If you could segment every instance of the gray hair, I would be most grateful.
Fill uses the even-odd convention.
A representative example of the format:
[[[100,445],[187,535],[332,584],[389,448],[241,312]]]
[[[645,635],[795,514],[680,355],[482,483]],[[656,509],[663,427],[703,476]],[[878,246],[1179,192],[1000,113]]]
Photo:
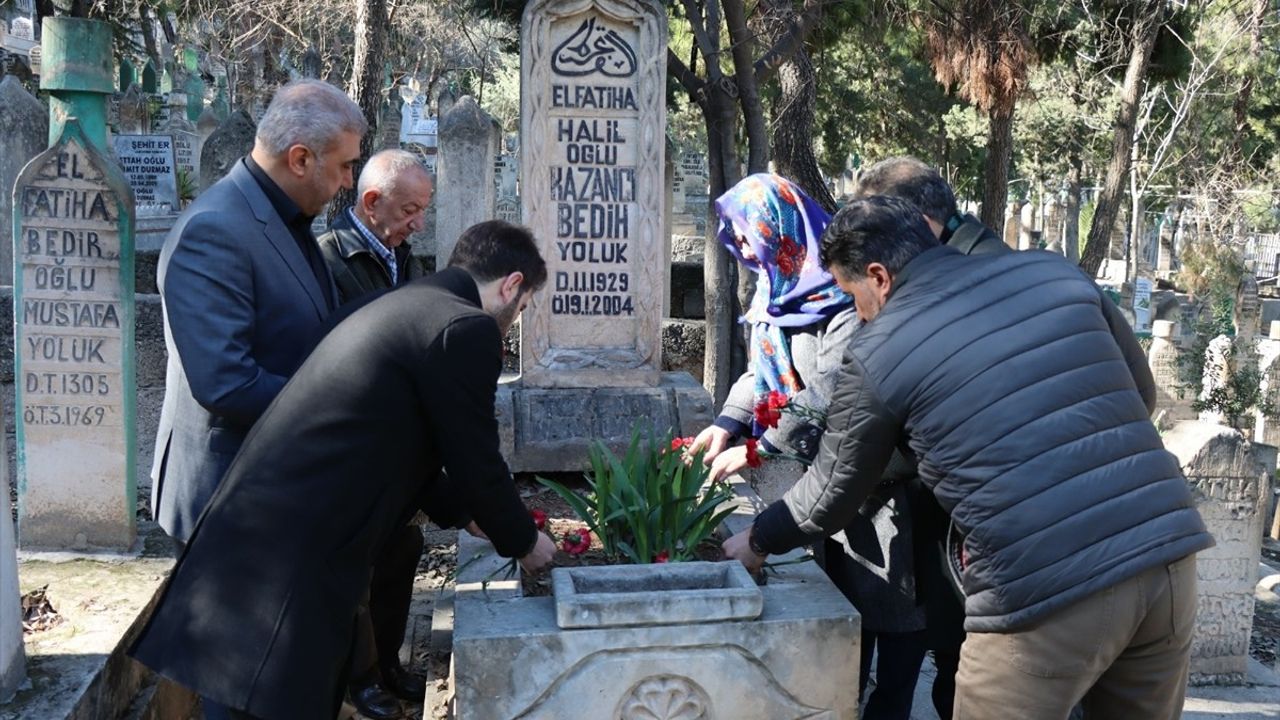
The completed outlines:
[[[404,177],[416,169],[424,177],[430,180],[430,174],[417,157],[411,152],[399,149],[385,149],[371,156],[362,169],[357,184],[357,197],[362,197],[367,190],[375,189],[384,194],[390,194]]]
[[[863,198],[878,195],[897,197],[910,202],[922,213],[944,227],[950,218],[958,213],[955,199],[952,189],[936,170],[916,158],[907,156],[898,156],[883,160],[869,167],[860,174],[854,198]]]
[[[311,79],[290,82],[277,90],[258,126],[255,140],[272,156],[284,155],[292,145],[301,144],[318,154],[327,149],[345,132],[363,135],[368,129],[368,124],[359,107],[342,90],[322,81]]]

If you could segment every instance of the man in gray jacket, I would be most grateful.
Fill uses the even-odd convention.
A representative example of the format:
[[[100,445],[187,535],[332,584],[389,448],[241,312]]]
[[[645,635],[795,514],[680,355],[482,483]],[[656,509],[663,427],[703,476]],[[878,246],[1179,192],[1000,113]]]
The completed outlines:
[[[1089,718],[1177,718],[1185,691],[1196,601],[1194,553],[1212,545],[1175,458],[1163,448],[1122,348],[1135,342],[1126,324],[1109,322],[1098,287],[1060,256],[1035,252],[967,256],[938,242],[915,207],[897,197],[856,200],[838,213],[822,240],[823,263],[855,301],[865,325],[842,363],[817,460],[797,485],[758,517],[751,529],[725,541],[725,553],[755,570],[768,554],[786,551],[843,528],[879,481],[895,447],[915,458],[921,478],[964,534],[965,640],[957,682],[955,718],[1064,718],[1081,699]]]

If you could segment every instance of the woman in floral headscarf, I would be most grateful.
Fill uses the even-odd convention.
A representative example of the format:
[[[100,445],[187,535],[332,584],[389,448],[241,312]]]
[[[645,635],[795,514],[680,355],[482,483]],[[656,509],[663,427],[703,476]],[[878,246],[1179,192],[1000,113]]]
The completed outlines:
[[[757,290],[742,320],[751,327],[748,371],[734,384],[716,421],[697,436],[693,446],[704,446],[715,479],[761,463],[761,458],[780,457],[808,464],[816,455],[825,424],[827,406],[838,367],[858,325],[853,299],[841,291],[819,262],[819,240],[831,217],[791,181],[769,173],[746,177],[715,202],[721,222],[719,238],[743,266],[757,274]],[[870,720],[909,719],[914,688],[924,653],[924,615],[915,601],[911,540],[903,486],[898,483],[890,498],[870,500],[849,527],[820,544],[827,573],[861,613],[863,625],[861,691],[871,673],[872,649],[878,650],[877,683],[861,716]],[[784,487],[761,487],[765,501],[776,500],[798,477],[790,478]]]

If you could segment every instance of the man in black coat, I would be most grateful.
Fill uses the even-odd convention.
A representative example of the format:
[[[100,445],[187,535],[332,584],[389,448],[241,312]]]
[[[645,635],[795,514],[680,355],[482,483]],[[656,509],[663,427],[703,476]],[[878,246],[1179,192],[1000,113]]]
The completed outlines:
[[[253,429],[215,493],[150,620],[131,652],[136,659],[238,716],[273,720],[333,717],[337,712],[358,602],[369,584],[371,566],[384,544],[422,507],[429,515],[447,505],[472,519],[503,556],[519,558],[527,572],[549,564],[555,544],[535,527],[516,490],[500,451],[494,404],[504,333],[546,276],[546,268],[527,229],[492,220],[469,228],[459,239],[448,269],[382,296],[354,312],[325,337]],[[437,481],[447,467],[448,486]]]

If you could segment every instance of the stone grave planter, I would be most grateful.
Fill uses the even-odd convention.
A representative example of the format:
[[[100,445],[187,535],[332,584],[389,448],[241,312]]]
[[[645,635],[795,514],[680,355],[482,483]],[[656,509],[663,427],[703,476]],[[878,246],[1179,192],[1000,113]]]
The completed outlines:
[[[507,561],[497,557],[487,542],[459,534],[459,573],[455,598],[452,649],[453,716],[458,720],[539,719],[578,717],[622,720],[695,718],[749,720],[841,720],[857,718],[860,617],[814,563],[780,566],[765,586],[757,586],[740,564],[701,562],[650,565],[556,568],[552,573],[553,597],[521,597],[519,581],[483,582]],[[740,510],[724,523],[729,532],[745,527],[761,504],[739,480]]]

